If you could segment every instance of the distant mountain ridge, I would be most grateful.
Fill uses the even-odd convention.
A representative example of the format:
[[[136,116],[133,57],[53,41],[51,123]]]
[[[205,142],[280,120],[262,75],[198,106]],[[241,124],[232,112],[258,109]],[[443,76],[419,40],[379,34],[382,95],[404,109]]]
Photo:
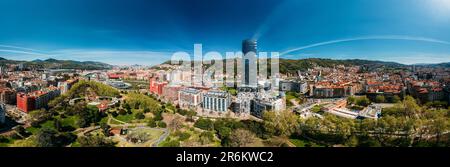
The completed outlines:
[[[288,59],[280,58],[280,72],[284,74],[289,73],[295,73],[299,70],[305,70],[316,67],[334,67],[340,65],[348,66],[352,65],[356,65],[360,66],[362,65],[370,67],[368,68],[384,67],[395,68],[417,66],[422,67],[445,68],[450,68],[450,62],[431,64],[419,64],[407,65],[399,63],[393,62],[389,62],[374,60],[350,59],[339,60],[335,59],[314,58],[300,59]],[[52,58],[44,60],[38,59],[30,61],[11,60],[0,57],[0,65],[11,64],[23,64],[27,67],[47,68],[52,69],[75,69],[94,70],[112,69],[114,66],[106,63],[91,61],[58,60]],[[161,64],[170,64],[171,61],[167,61]],[[155,68],[159,65],[151,67]]]
[[[362,66],[363,65],[370,67],[368,68],[385,67],[395,68],[400,67],[406,67],[409,65],[406,65],[394,62],[388,62],[372,60],[352,59],[339,60],[333,59],[316,58],[298,59],[288,59],[280,58],[279,63],[280,61],[280,72],[284,74],[290,73],[293,74],[300,70],[303,71],[316,67],[333,67],[341,65],[347,66],[354,65]],[[167,61],[161,64],[170,64],[171,61]],[[157,65],[153,67],[157,70]],[[267,67],[270,69],[270,66]]]
[[[333,67],[341,65],[348,66],[354,65],[361,66],[363,65],[371,68],[382,67],[388,67],[393,68],[402,67],[406,67],[407,65],[402,64],[394,62],[388,62],[373,60],[351,59],[339,60],[333,59],[313,58],[310,58],[306,59],[280,59],[280,72],[285,74],[286,73],[295,73],[299,70],[303,70],[302,71],[319,66],[320,67]]]
[[[442,68],[450,68],[450,62],[442,62],[444,63],[440,63],[432,64],[426,63],[412,64],[411,66],[427,67]]]
[[[49,59],[44,60],[38,59],[31,61],[27,61],[11,60],[0,57],[0,65],[11,64],[22,64],[26,67],[40,68],[57,69],[75,69],[92,70],[96,70],[111,69],[113,66],[106,63],[91,61],[85,61],[63,60],[59,60],[51,58]]]

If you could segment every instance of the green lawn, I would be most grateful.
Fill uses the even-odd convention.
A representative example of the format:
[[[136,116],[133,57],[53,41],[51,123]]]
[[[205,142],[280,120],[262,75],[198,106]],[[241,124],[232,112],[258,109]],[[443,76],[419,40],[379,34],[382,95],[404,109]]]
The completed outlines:
[[[316,105],[312,107],[311,110],[313,112],[317,113],[321,113],[324,112],[320,109],[324,106],[322,105]]]
[[[70,126],[75,128],[79,128],[79,126],[77,124],[77,120],[79,119],[78,116],[69,116],[71,117],[61,118],[60,119],[62,126]]]
[[[41,125],[41,129],[44,128],[55,129],[54,125],[54,121],[53,120],[49,120],[47,121],[42,124]]]
[[[103,117],[99,122],[99,124],[105,123],[106,124],[109,118],[107,117]]]
[[[54,121],[53,120],[49,120],[39,125],[42,127],[32,127],[32,126],[25,129],[29,132],[33,134],[36,134],[40,129],[44,128],[55,129],[54,125]]]
[[[0,142],[0,147],[8,147],[10,143],[11,144],[14,143],[15,139],[9,138],[8,137],[8,141],[2,142]]]
[[[134,114],[138,112],[143,112],[143,110],[141,109],[131,109],[132,113]]]
[[[36,134],[39,129],[40,128],[32,127],[33,126],[26,128],[26,132],[27,131],[33,134]]]
[[[171,139],[168,137],[169,138],[165,138],[167,139],[159,143],[158,147],[169,147],[170,143],[173,142],[180,142],[176,139]]]
[[[120,115],[116,117],[114,117],[118,120],[129,123],[130,121],[134,119],[134,114],[127,114],[125,115]]]
[[[71,147],[81,147],[80,143],[76,141],[72,143]]]
[[[112,124],[119,125],[123,123],[117,121],[113,119],[111,119],[110,124]]]
[[[291,139],[293,138],[289,139],[289,141],[295,145],[297,147],[308,147],[306,146],[313,147],[323,147],[322,145],[316,144],[316,143],[305,140],[299,139]]]

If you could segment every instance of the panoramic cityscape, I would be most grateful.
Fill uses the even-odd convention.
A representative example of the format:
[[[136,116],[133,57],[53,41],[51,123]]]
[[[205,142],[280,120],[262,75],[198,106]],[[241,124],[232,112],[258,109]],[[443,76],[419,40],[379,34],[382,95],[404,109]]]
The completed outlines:
[[[444,1],[416,2],[410,11],[393,7],[385,11],[398,17],[392,17],[374,12],[381,7],[379,2],[355,2],[345,7],[329,5],[318,2],[288,0],[280,3],[269,1],[265,5],[245,1],[240,7],[229,7],[234,3],[193,1],[194,9],[189,9],[186,1],[172,7],[178,12],[167,10],[171,5],[161,1],[124,4],[115,1],[89,15],[97,5],[83,2],[70,2],[69,6],[52,1],[48,7],[37,4],[21,6],[21,2],[11,2],[11,10],[0,2],[0,13],[12,18],[0,18],[0,131],[0,147],[450,147],[450,41],[450,16],[450,2]],[[36,15],[36,20],[24,19],[31,14],[24,11],[31,7],[48,10]],[[295,12],[306,6],[318,11],[308,10],[310,15]],[[242,18],[234,13],[250,6],[256,7],[242,13]],[[436,10],[428,15],[424,13],[432,3]],[[223,14],[215,10],[227,7],[231,9]],[[361,6],[374,6],[372,10],[362,11]],[[281,21],[287,15],[292,15],[287,24]],[[326,15],[319,11],[330,11]],[[401,3],[383,0],[387,3]],[[342,8],[345,16],[339,14]],[[60,11],[65,6],[68,11]]]

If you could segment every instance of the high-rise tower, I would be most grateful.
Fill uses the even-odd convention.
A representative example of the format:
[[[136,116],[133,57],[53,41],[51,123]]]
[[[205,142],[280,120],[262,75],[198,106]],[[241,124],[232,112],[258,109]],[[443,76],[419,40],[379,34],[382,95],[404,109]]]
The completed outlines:
[[[256,87],[257,85],[257,56],[256,58],[257,50],[257,41],[252,39],[247,39],[242,42],[242,50],[243,54],[242,65],[243,70],[242,85],[244,87]]]

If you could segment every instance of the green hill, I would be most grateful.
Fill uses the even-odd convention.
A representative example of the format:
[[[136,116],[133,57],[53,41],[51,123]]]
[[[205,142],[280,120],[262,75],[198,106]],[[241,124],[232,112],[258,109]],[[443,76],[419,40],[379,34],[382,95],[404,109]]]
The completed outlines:
[[[318,67],[332,67],[340,65],[349,66],[353,66],[355,65],[360,66],[364,65],[370,68],[383,67],[389,67],[394,68],[399,67],[403,67],[407,66],[399,63],[368,60],[355,59],[341,60],[328,59],[316,58],[309,58],[307,59],[280,59],[280,72],[284,74],[289,73],[295,73],[299,70],[303,71],[311,68]],[[167,61],[162,64],[170,64],[170,61]],[[204,64],[205,68],[207,68],[211,65],[205,65]],[[157,69],[157,66],[152,67],[156,69]],[[270,65],[268,67],[270,71]],[[270,63],[270,59],[269,62]]]
[[[25,61],[11,60],[3,58],[0,57],[0,65],[13,64],[22,64],[27,68],[33,68],[38,69],[42,68],[53,69],[76,69],[91,70],[95,70],[110,69],[114,66],[105,63],[90,61],[85,61],[63,60],[51,59],[41,60]]]
[[[362,66],[362,65],[366,66],[370,68],[381,67],[389,67],[393,68],[400,67],[405,67],[406,65],[401,64],[393,62],[374,61],[370,60],[353,59],[343,60],[326,59],[314,58],[310,58],[308,59],[295,59],[297,60],[289,59],[280,59],[280,72],[284,74],[287,73],[294,73],[299,70],[303,71],[309,69],[307,68],[322,67],[333,67],[341,65],[348,66]]]

